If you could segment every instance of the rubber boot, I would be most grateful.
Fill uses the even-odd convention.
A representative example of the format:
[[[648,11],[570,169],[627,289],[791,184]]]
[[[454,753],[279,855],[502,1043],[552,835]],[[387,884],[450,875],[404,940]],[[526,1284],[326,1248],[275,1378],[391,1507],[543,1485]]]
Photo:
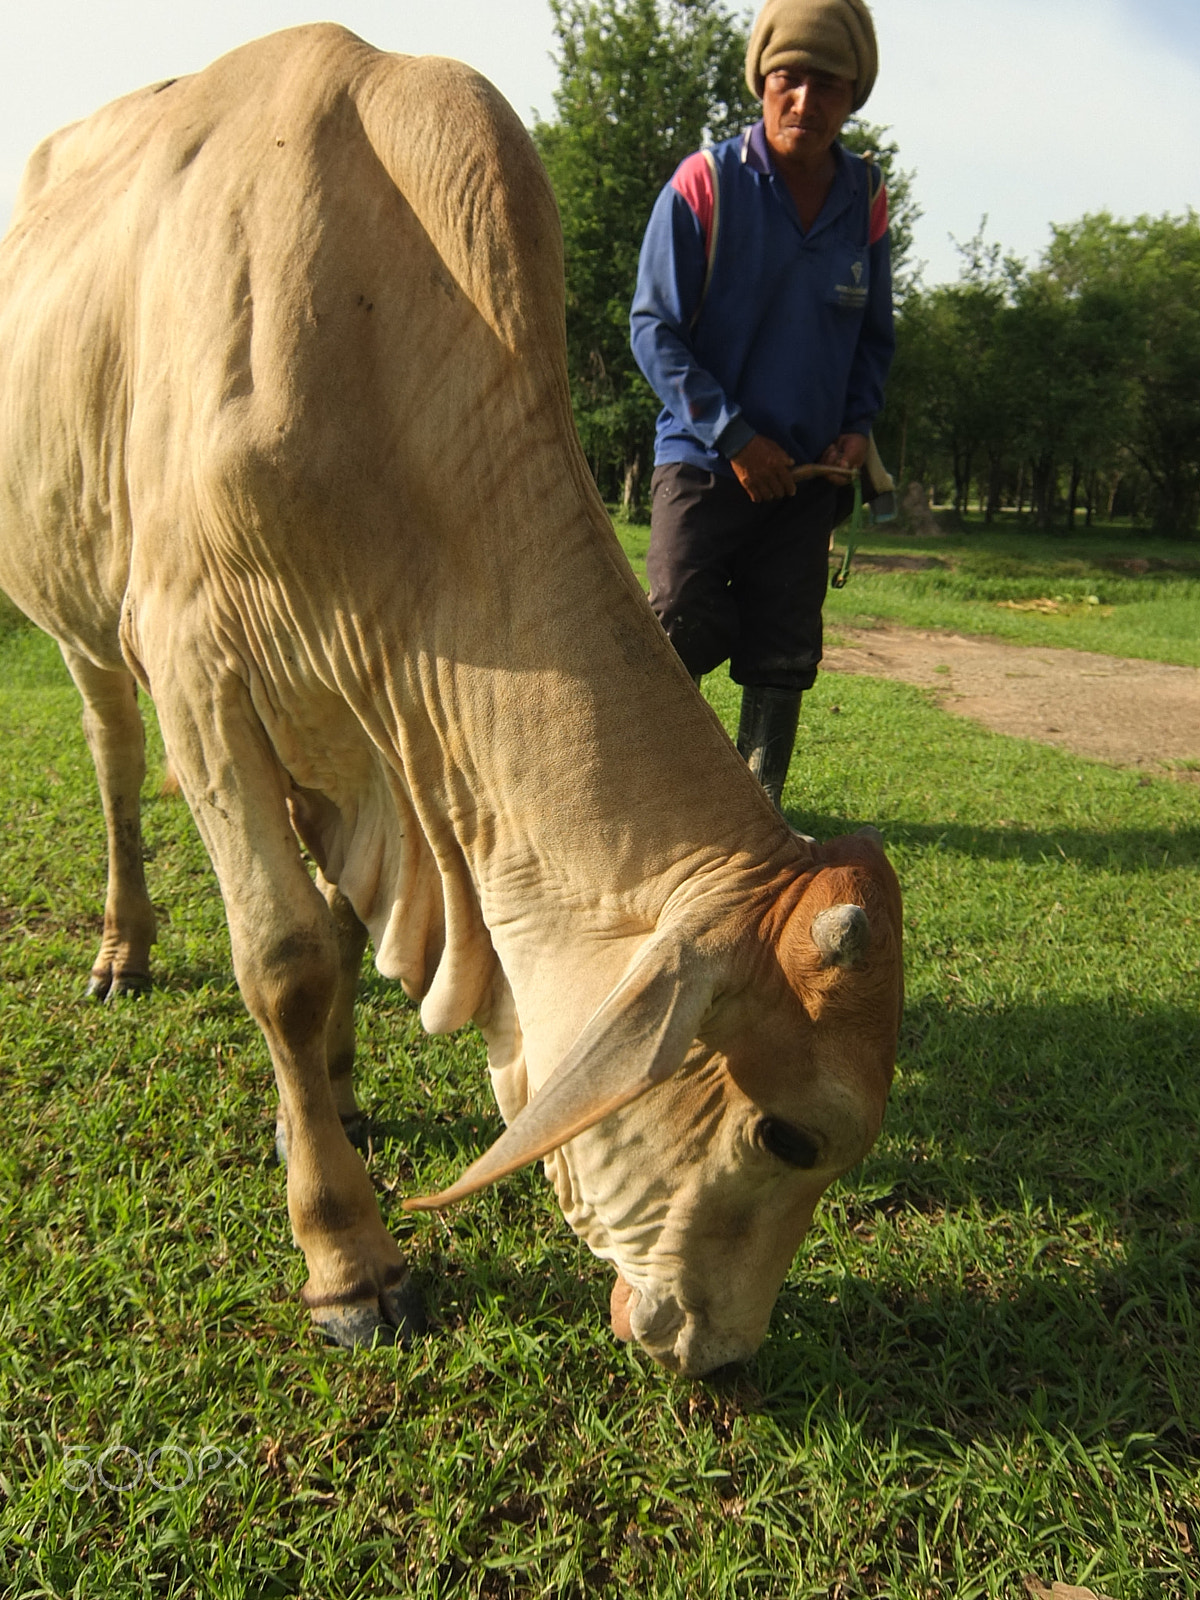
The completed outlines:
[[[750,686],[743,689],[737,741],[737,748],[777,809],[781,809],[781,798],[796,737],[802,691],[772,687]]]

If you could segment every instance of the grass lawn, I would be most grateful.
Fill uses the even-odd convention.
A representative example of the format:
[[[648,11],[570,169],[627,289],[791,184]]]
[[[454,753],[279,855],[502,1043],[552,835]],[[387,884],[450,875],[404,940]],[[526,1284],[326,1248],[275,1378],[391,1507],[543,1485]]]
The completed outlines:
[[[522,1173],[439,1220],[404,1216],[401,1194],[440,1186],[499,1129],[477,1037],[425,1038],[399,990],[368,973],[362,1008],[362,1100],[376,1119],[371,1167],[386,1219],[410,1252],[435,1328],[416,1348],[350,1354],[319,1343],[297,1301],[303,1262],[290,1243],[282,1174],[271,1159],[274,1106],[266,1050],[236,995],[219,897],[185,807],[161,795],[156,744],[145,808],[152,895],[161,908],[156,991],[147,1001],[89,1008],[81,999],[102,912],[102,826],[73,691],[47,642],[20,629],[1,639],[0,1021],[6,1125],[0,1147],[0,1581],[4,1596],[191,1597],[707,1596],[1018,1600],[1026,1572],[1126,1600],[1200,1597],[1200,822],[1196,787],[1129,774],[989,733],[937,711],[921,691],[859,677],[821,683],[807,701],[787,799],[794,823],[822,836],[872,820],[882,828],[906,892],[908,1001],[897,1084],[877,1150],[831,1192],[784,1288],[764,1350],[742,1371],[700,1384],[671,1378],[607,1331],[608,1273],[569,1234],[538,1171]],[[874,616],[925,603],[859,574],[836,605]],[[1171,647],[1166,592],[1149,606],[1144,638]],[[964,583],[983,584],[970,538],[938,549],[963,553]],[[991,592],[937,602],[988,619]],[[734,688],[717,674],[705,686],[728,722]],[[1024,626],[1056,628],[1060,619],[997,611]]]
[[[1200,542],[1154,540],[1114,528],[1056,536],[1019,532],[1008,526],[987,529],[978,521],[962,532],[925,538],[878,529],[866,533],[858,547],[847,587],[830,593],[825,612],[831,637],[843,627],[870,627],[883,622],[993,636],[1019,644],[1065,647],[1200,667]],[[618,524],[618,534],[642,582],[649,529],[640,524]],[[872,557],[916,559],[930,564],[919,570],[870,571]],[[1130,560],[1148,563],[1144,574],[1127,570]],[[837,555],[840,563],[844,530],[838,533]]]

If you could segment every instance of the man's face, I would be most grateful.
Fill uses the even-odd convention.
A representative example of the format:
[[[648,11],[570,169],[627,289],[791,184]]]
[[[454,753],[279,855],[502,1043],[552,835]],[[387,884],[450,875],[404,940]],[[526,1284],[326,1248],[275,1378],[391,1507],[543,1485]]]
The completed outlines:
[[[765,77],[762,105],[766,137],[776,157],[785,165],[813,169],[836,139],[853,106],[854,86],[852,81],[821,72],[789,67],[774,70]]]

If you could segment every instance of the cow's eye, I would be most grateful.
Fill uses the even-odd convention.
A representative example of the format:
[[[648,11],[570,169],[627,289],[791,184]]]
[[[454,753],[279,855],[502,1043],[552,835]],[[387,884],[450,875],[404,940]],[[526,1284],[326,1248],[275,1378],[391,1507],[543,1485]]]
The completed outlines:
[[[759,1137],[766,1150],[790,1166],[801,1169],[811,1169],[817,1165],[820,1153],[818,1145],[812,1136],[785,1122],[772,1118],[763,1118],[759,1125]]]

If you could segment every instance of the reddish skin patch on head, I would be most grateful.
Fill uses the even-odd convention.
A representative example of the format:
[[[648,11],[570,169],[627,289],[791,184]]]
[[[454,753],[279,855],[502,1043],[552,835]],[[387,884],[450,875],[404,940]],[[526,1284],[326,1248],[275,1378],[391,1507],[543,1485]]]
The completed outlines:
[[[633,1291],[618,1271],[611,1294],[610,1305],[610,1318],[613,1331],[618,1340],[622,1342],[632,1342],[634,1337],[631,1322],[631,1315]]]

